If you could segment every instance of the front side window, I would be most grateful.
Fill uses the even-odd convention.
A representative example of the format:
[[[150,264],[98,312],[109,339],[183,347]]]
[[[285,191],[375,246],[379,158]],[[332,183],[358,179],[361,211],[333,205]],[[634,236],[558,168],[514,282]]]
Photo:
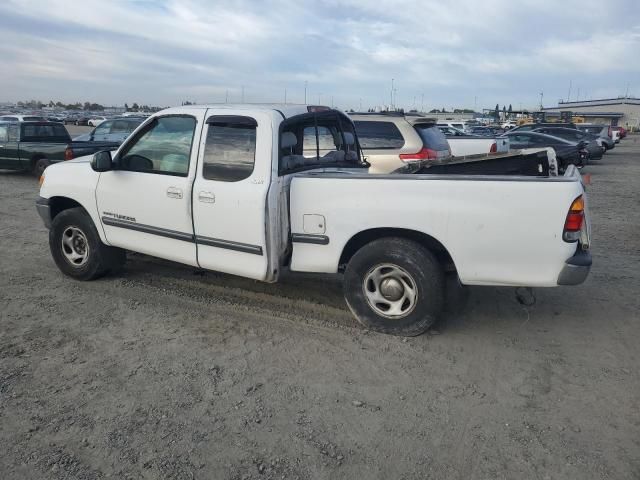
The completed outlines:
[[[96,128],[94,132],[94,135],[104,135],[109,134],[112,122],[108,121],[110,122],[103,122],[97,127]]]
[[[355,121],[355,126],[358,136],[359,143],[363,149],[399,149],[403,147],[405,143],[403,136],[395,124],[391,122],[383,121]]]
[[[140,124],[138,123],[130,122],[125,120],[115,120],[112,125],[110,133],[127,133],[132,131]]]
[[[127,145],[119,160],[119,168],[123,170],[181,176],[187,176],[196,122],[195,118],[188,116],[169,116],[156,118]]]
[[[8,140],[8,127],[5,125],[0,125],[0,142],[7,142]]]
[[[208,180],[231,182],[241,181],[252,175],[255,163],[256,141],[256,131],[257,125],[254,119],[247,117],[220,117],[217,121],[215,116],[208,120],[209,125],[207,133],[203,164],[203,177]]]

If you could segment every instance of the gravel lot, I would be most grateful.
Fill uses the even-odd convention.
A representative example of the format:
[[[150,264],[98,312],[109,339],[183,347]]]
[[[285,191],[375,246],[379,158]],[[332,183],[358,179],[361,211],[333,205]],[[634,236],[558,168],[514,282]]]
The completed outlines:
[[[47,233],[34,208],[38,182],[26,174],[0,173],[0,471],[5,479],[95,479],[107,477],[141,479],[292,479],[366,478],[389,479],[640,479],[640,267],[640,136],[631,136],[585,172],[593,175],[590,190],[595,265],[584,286],[536,290],[537,304],[526,308],[517,301],[513,289],[471,288],[467,305],[448,314],[429,335],[406,339],[369,333],[358,326],[343,302],[338,281],[295,275],[275,286],[193,269],[139,255],[130,255],[126,270],[117,276],[83,284],[62,276],[49,256]]]

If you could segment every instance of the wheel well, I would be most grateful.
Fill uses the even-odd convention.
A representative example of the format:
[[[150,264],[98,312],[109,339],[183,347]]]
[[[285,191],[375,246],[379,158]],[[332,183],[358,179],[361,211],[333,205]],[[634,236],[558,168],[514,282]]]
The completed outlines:
[[[437,240],[431,236],[422,232],[407,229],[395,228],[377,228],[360,232],[352,237],[347,243],[344,248],[340,258],[339,265],[340,270],[343,270],[346,265],[354,254],[361,248],[372,241],[382,238],[389,237],[396,237],[408,239],[416,242],[423,246],[433,253],[444,268],[448,271],[455,271],[455,265],[451,256],[445,247]]]
[[[49,199],[50,212],[52,221],[59,213],[65,210],[72,208],[79,207],[83,208],[81,204],[74,200],[66,197],[53,197]]]

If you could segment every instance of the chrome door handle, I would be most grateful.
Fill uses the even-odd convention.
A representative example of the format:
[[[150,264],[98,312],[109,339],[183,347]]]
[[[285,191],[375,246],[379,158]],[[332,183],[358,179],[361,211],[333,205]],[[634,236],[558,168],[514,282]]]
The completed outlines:
[[[167,196],[170,198],[182,199],[183,197],[183,193],[181,189],[173,187],[169,187],[166,192]]]
[[[215,196],[213,193],[209,192],[208,192],[203,191],[199,192],[198,197],[199,201],[205,203],[215,203]]]

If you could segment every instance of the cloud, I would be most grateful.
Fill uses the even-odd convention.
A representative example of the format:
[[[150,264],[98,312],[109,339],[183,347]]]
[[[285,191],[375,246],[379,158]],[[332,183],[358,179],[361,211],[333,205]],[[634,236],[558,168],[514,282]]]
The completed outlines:
[[[391,77],[395,79],[399,103],[409,108],[423,96],[428,107],[470,106],[476,97],[480,106],[507,103],[533,105],[543,89],[547,98],[562,98],[570,80],[582,89],[614,96],[629,88],[640,96],[639,63],[634,58],[640,44],[640,5],[632,0],[623,0],[606,9],[596,0],[568,0],[559,9],[557,1],[543,0],[507,1],[497,0],[415,1],[380,0],[373,2],[350,0],[328,0],[297,4],[285,1],[255,1],[213,2],[191,0],[137,1],[5,0],[0,6],[0,28],[11,41],[0,44],[0,51],[7,74],[0,77],[1,100],[17,100],[38,96],[66,100],[93,100],[108,103],[140,102],[167,105],[185,100],[224,101],[228,91],[236,102],[243,85],[247,101],[282,101],[286,87],[289,101],[303,101],[305,80],[309,100],[334,98],[334,102],[344,108],[383,104],[389,98]]]

